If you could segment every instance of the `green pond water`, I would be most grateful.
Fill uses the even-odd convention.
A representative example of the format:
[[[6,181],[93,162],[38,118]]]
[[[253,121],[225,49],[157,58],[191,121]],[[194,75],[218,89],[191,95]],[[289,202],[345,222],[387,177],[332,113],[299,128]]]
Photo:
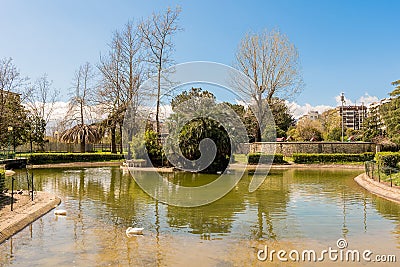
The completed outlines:
[[[142,191],[131,176],[117,167],[33,170],[36,189],[55,193],[63,199],[59,208],[68,210],[67,216],[57,216],[51,211],[0,245],[0,266],[288,266],[325,266],[334,265],[365,266],[366,262],[353,263],[324,261],[319,263],[301,262],[290,262],[282,263],[276,259],[263,261],[257,260],[257,252],[266,246],[270,249],[296,250],[313,249],[317,251],[331,247],[337,249],[336,241],[343,237],[348,243],[348,249],[371,250],[374,254],[395,255],[400,262],[400,205],[371,195],[356,184],[353,180],[362,170],[320,169],[272,169],[259,189],[252,193],[247,192],[252,173],[246,173],[236,186],[224,197],[208,205],[194,208],[182,208],[165,205],[155,200]],[[217,175],[175,174],[165,174],[173,182],[187,186],[198,186],[213,181]],[[127,237],[125,231],[129,226],[144,227],[144,236]],[[396,263],[386,263],[386,266],[397,266]],[[375,262],[374,266],[384,265]],[[147,175],[143,172],[136,175]]]

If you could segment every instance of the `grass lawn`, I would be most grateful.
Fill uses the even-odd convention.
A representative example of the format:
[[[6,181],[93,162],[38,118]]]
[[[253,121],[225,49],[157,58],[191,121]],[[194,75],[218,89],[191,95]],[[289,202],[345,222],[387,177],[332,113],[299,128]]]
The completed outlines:
[[[380,180],[385,182],[390,183],[390,179],[392,179],[392,181],[393,185],[400,186],[400,173],[393,173],[389,175],[390,174],[386,174],[382,172],[380,174]]]

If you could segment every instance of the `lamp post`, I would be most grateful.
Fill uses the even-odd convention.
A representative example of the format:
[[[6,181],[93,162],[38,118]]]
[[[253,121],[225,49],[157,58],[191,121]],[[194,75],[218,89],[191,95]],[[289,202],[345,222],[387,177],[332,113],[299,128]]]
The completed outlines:
[[[8,129],[8,142],[9,140],[8,144],[9,142],[7,157],[10,158],[10,150],[11,150],[10,148],[11,144],[11,140],[12,136],[13,128],[14,127],[10,126],[6,129]]]
[[[54,133],[56,141],[56,152],[58,152],[58,137],[59,133],[60,132],[56,131]]]
[[[341,109],[342,113],[341,111],[342,115],[342,128],[341,141],[344,142],[344,106],[345,100],[344,93],[342,92],[340,97],[342,106],[341,107],[342,111]]]

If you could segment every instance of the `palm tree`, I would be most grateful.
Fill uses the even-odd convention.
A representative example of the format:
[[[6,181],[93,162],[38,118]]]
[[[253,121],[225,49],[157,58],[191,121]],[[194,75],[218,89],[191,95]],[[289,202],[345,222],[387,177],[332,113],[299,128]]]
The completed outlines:
[[[61,134],[60,139],[61,142],[74,143],[80,143],[80,149],[83,154],[85,151],[86,143],[99,143],[103,136],[103,132],[102,128],[95,124],[90,125],[84,124],[79,124],[65,131]]]

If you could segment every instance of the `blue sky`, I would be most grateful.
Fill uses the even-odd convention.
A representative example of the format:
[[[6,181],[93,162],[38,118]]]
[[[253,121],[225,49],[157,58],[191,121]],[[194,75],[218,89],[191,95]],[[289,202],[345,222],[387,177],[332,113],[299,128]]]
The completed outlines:
[[[176,63],[199,60],[204,61],[211,61],[232,65],[235,51],[241,38],[249,31],[259,32],[265,29],[277,29],[286,34],[299,50],[305,84],[303,92],[294,100],[301,105],[336,105],[335,97],[343,90],[350,100],[354,101],[366,94],[380,98],[386,97],[392,89],[391,82],[400,78],[400,36],[398,32],[400,25],[400,1],[340,1],[308,0],[276,1],[146,1],[82,1],[40,0],[32,1],[0,0],[1,9],[0,24],[0,58],[12,57],[22,74],[34,79],[46,72],[56,87],[62,91],[61,100],[66,100],[74,72],[84,62],[97,63],[100,53],[105,53],[113,32],[121,28],[129,20],[138,20],[167,7],[180,5],[182,9],[180,24],[185,30],[175,35],[176,50],[174,56]]]

